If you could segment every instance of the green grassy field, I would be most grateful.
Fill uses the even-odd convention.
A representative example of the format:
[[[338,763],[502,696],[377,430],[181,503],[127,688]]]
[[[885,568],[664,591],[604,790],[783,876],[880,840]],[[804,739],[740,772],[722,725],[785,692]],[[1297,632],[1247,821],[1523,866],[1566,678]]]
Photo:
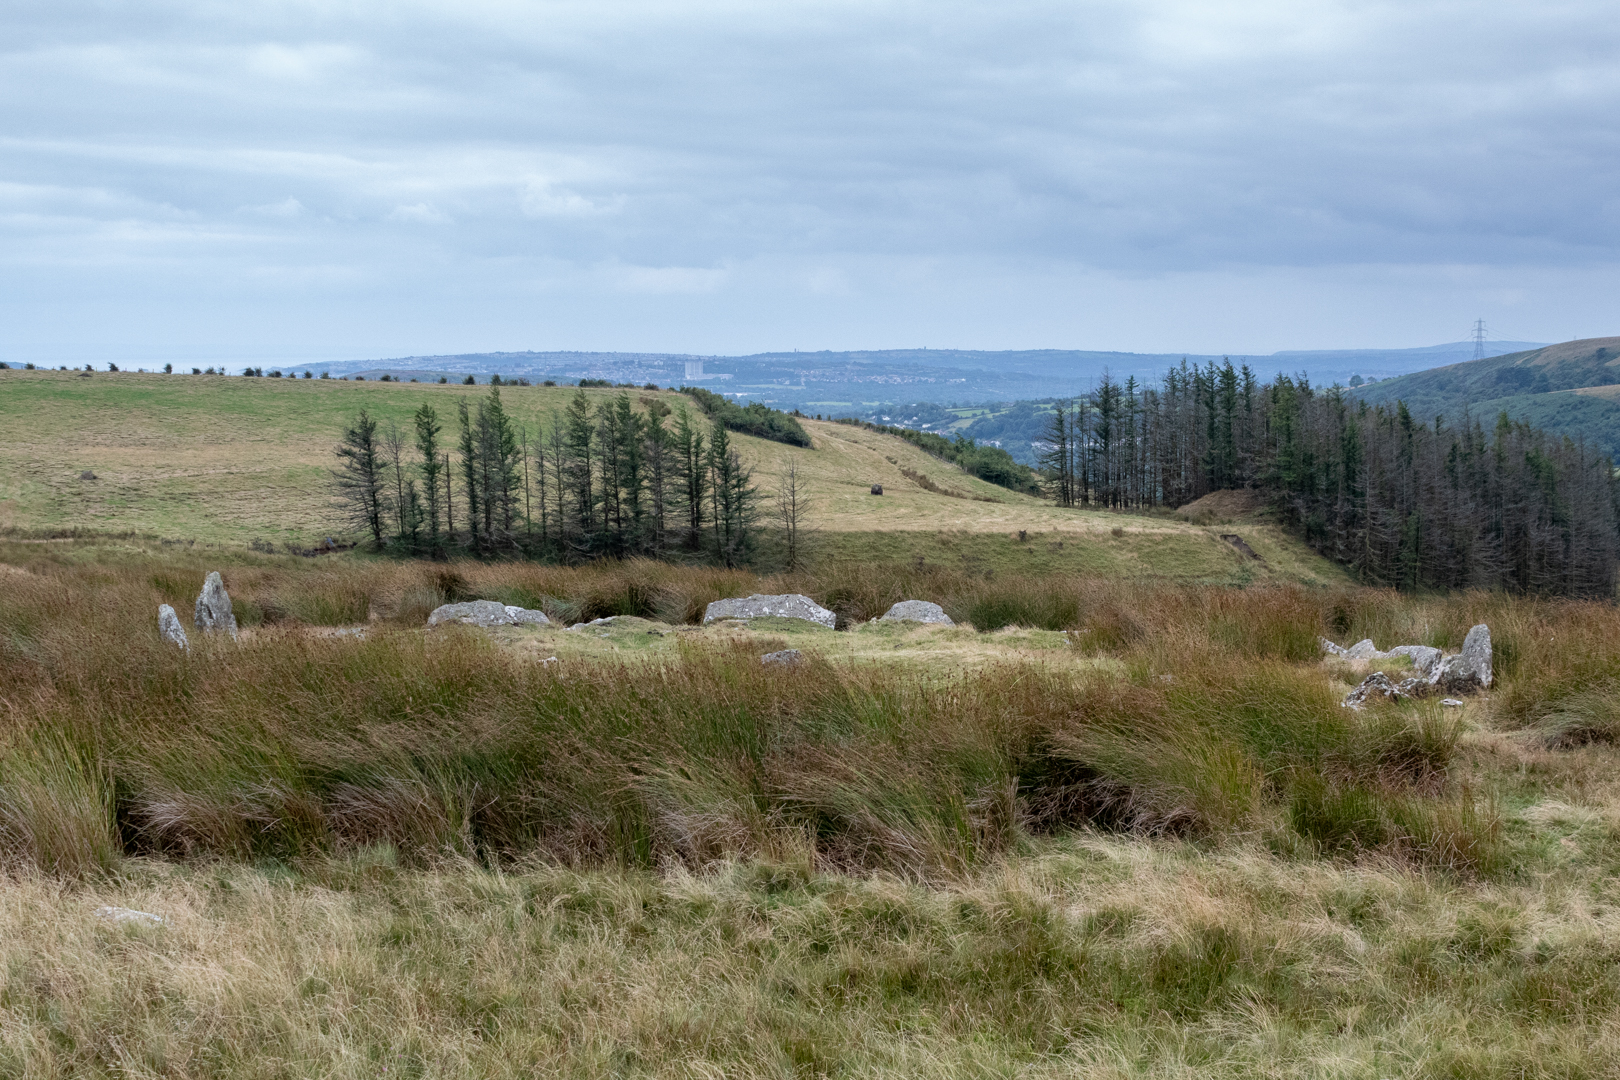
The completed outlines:
[[[26,1077],[881,1077],[1607,1077],[1620,1070],[1620,771],[1620,616],[1613,605],[1266,584],[1234,589],[1055,572],[978,574],[913,562],[783,576],[670,565],[417,564],[347,555],[307,558],[126,540],[0,541],[0,1075]],[[1319,659],[1316,635],[1455,646],[1476,621],[1492,626],[1498,683],[1457,710],[1424,701],[1354,713],[1337,704],[1368,666]],[[197,638],[189,655],[158,640],[156,604],[188,606],[206,569],[222,569],[244,629],[237,644]],[[708,598],[798,587],[841,612],[847,631],[791,624],[697,626]],[[560,620],[626,615],[596,629],[423,630],[434,604],[471,595],[542,606]],[[946,630],[865,622],[900,595],[937,600],[963,624]],[[163,926],[117,925],[95,914],[105,904],[155,913]],[[760,653],[801,648],[801,668],[764,668]]]
[[[41,535],[71,529],[140,534],[166,540],[240,546],[253,542],[307,546],[344,530],[331,498],[332,451],[344,424],[361,408],[402,426],[424,401],[449,422],[459,402],[487,395],[487,387],[201,376],[0,371],[0,528]],[[829,562],[912,559],[989,572],[1055,570],[1242,584],[1255,581],[1343,582],[1343,573],[1258,517],[1246,519],[1239,531],[1264,561],[1248,560],[1219,538],[1223,528],[1193,525],[1177,518],[1065,509],[988,484],[893,437],[828,422],[805,421],[815,446],[809,451],[739,435],[735,441],[766,491],[792,456],[809,482],[812,555]],[[547,427],[575,392],[572,388],[509,387],[502,391],[507,410],[533,434]],[[678,393],[655,394],[673,406],[687,402]],[[590,388],[593,401],[619,392]],[[881,498],[868,493],[874,482],[885,489]]]

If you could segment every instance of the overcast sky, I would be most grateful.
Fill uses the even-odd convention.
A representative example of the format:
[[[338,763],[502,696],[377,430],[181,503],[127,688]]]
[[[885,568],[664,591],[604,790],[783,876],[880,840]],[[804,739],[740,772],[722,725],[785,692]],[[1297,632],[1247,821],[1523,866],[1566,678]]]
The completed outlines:
[[[497,2],[493,0],[185,3],[6,0],[0,17],[0,350],[99,348],[363,357],[506,348],[711,352],[874,347],[1070,348],[1253,353],[1292,348],[1401,347],[1459,340],[1478,316],[1497,338],[1550,341],[1620,333],[1620,18],[1611,0],[1375,3],[1225,0],[920,2]]]

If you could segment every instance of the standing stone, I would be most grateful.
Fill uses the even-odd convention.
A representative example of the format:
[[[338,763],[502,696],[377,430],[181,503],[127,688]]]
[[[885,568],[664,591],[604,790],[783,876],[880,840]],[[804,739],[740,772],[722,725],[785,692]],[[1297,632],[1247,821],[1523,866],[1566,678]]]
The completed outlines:
[[[707,624],[720,619],[748,619],[762,617],[776,617],[806,620],[833,629],[836,625],[835,613],[817,604],[808,597],[800,594],[765,595],[753,594],[746,598],[731,598],[715,601],[707,606],[703,622]]]
[[[912,600],[906,600],[895,604],[881,617],[880,621],[911,621],[949,626],[955,626],[954,622],[943,610],[940,606],[931,602]]]
[[[194,610],[194,626],[203,633],[227,632],[234,641],[237,636],[237,626],[229,596],[218,571],[208,573],[202,591],[197,598]]]
[[[183,649],[189,649],[187,636],[175,610],[170,605],[162,604],[158,608],[160,633],[165,640]]]
[[[1444,660],[1437,681],[1443,690],[1454,693],[1489,688],[1493,680],[1492,663],[1493,655],[1490,633],[1486,623],[1472,627],[1465,639],[1461,652]]]

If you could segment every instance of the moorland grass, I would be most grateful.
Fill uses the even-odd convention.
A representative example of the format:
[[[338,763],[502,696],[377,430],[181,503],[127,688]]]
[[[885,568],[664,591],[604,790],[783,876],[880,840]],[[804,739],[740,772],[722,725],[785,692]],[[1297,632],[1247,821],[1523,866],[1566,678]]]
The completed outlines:
[[[827,865],[925,875],[977,866],[1027,833],[1085,826],[1209,839],[1260,836],[1285,849],[1379,852],[1480,873],[1493,864],[1493,825],[1446,777],[1461,729],[1427,707],[1359,714],[1338,707],[1339,692],[1316,663],[1318,634],[1341,600],[1295,588],[1232,590],[1132,586],[1081,578],[977,578],[925,568],[869,568],[831,583],[640,563],[577,568],[271,560],[227,574],[251,642],[199,639],[184,653],[158,640],[151,613],[159,601],[184,606],[198,567],[130,556],[35,561],[0,598],[5,700],[4,845],[26,863],[63,870],[106,865],[110,828],[126,852],[288,858],[386,842],[416,858],[453,852],[494,862],[540,853],[571,864],[694,865],[807,843]],[[561,619],[630,614],[691,622],[718,595],[802,588],[834,605],[847,623],[872,618],[901,596],[935,598],[963,619],[1071,630],[1074,652],[1113,657],[1111,668],[1009,660],[927,677],[902,665],[839,665],[815,659],[788,673],[763,667],[751,642],[698,635],[648,660],[541,666],[474,631],[418,629],[437,603],[478,595],[546,607]],[[357,620],[375,615],[365,639],[310,635],[301,626]]]
[[[81,543],[0,547],[0,1076],[565,1076],[1608,1077],[1620,1068],[1614,881],[1620,872],[1620,782],[1602,729],[1549,728],[1549,717],[1595,714],[1620,635],[1614,607],[1477,595],[1416,599],[1373,590],[1194,587],[895,566],[790,578],[632,563],[581,568],[295,559]],[[691,626],[709,597],[803,588],[855,626],[903,594],[987,623],[942,634],[985,641],[962,665],[844,661],[818,643],[886,635],[707,632]],[[1360,670],[1318,659],[1314,636],[1455,646],[1475,621],[1493,626],[1499,682],[1458,714],[1425,704],[1349,713],[1337,700]],[[540,605],[559,615],[639,614],[650,646],[544,666],[500,634],[420,629],[431,605],[475,595]],[[237,602],[242,642],[195,641],[189,656],[157,640],[155,604],[189,606],[205,570],[220,567]],[[995,651],[1018,634],[989,624],[1038,626],[1064,650]],[[104,903],[160,913],[163,927],[113,925],[91,914]],[[799,670],[764,670],[757,654],[791,640],[812,656]],[[330,637],[325,627],[357,624],[368,637]]]

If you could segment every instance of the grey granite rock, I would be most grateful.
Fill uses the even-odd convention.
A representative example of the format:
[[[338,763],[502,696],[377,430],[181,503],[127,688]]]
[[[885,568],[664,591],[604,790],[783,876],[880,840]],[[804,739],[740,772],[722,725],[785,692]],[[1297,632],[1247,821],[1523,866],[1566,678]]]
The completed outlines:
[[[1438,674],[1443,654],[1440,649],[1427,646],[1405,645],[1392,648],[1386,653],[1390,657],[1404,656],[1411,659],[1414,669],[1431,683]]]
[[[1492,662],[1493,656],[1490,632],[1487,625],[1479,624],[1470,629],[1459,654],[1444,659],[1437,681],[1441,688],[1450,693],[1462,693],[1490,687],[1493,681]]]
[[[802,663],[804,659],[801,651],[796,649],[789,649],[761,655],[761,664],[768,665],[794,666]]]
[[[754,594],[745,598],[731,598],[715,601],[707,606],[703,620],[705,624],[721,619],[746,619],[768,617],[799,619],[819,624],[831,629],[836,625],[836,614],[801,594],[766,595]]]
[[[488,628],[497,626],[526,624],[539,625],[549,625],[549,621],[542,611],[506,605],[491,600],[476,600],[461,603],[442,605],[430,614],[427,624],[429,628],[453,622]]]
[[[1343,654],[1346,659],[1355,660],[1382,659],[1387,658],[1387,654],[1379,651],[1372,639],[1364,639],[1347,648]]]
[[[237,637],[237,626],[230,599],[219,572],[213,571],[207,575],[204,586],[196,601],[194,609],[194,626],[203,633],[228,633],[233,640]]]
[[[1327,655],[1332,656],[1343,657],[1347,656],[1348,650],[1345,648],[1324,637],[1319,639],[1319,643],[1322,651]]]
[[[914,621],[923,623],[953,626],[954,622],[939,605],[930,602],[914,600],[908,600],[895,603],[880,619],[884,621]]]
[[[1358,710],[1372,703],[1395,700],[1399,692],[1397,687],[1383,672],[1373,672],[1344,699],[1341,706]]]
[[[587,622],[581,622],[570,625],[566,629],[570,631],[579,631],[593,627],[604,627],[613,625],[617,616],[610,616],[595,619]]]
[[[1396,695],[1398,699],[1426,697],[1434,691],[1434,683],[1423,675],[1402,680],[1396,687]]]
[[[186,634],[176,612],[172,606],[163,603],[158,610],[160,633],[165,640],[186,650],[189,646]]]

